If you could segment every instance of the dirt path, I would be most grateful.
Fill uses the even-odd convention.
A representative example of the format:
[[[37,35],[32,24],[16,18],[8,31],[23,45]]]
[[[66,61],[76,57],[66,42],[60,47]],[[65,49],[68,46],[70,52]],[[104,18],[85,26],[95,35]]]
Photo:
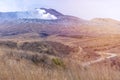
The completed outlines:
[[[95,60],[90,61],[82,64],[82,66],[89,66],[89,65],[97,63],[103,61],[107,59],[113,58],[117,56],[117,54],[113,53],[100,52],[95,52],[101,56],[101,57]],[[102,55],[106,55],[108,56],[103,56]]]

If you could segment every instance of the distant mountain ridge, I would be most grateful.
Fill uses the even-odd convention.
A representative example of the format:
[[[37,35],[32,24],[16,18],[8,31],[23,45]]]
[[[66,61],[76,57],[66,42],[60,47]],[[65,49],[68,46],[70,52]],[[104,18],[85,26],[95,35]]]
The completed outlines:
[[[106,18],[99,18],[93,19],[89,21],[88,20],[80,19],[80,18],[68,15],[65,15],[53,9],[40,8],[36,8],[36,9],[31,11],[17,12],[10,12],[0,13],[0,37],[9,37],[13,36],[18,37],[22,35],[23,36],[24,34],[24,37],[28,37],[28,35],[34,37],[44,37],[52,35],[59,35],[70,36],[68,35],[77,36],[98,36],[103,35],[120,34],[120,22],[112,19]]]
[[[30,19],[38,19],[51,20],[57,19],[61,17],[61,16],[65,16],[61,13],[60,13],[57,11],[53,9],[39,8],[34,9],[36,10],[26,11],[12,12],[0,12],[0,19],[21,19],[25,18]]]

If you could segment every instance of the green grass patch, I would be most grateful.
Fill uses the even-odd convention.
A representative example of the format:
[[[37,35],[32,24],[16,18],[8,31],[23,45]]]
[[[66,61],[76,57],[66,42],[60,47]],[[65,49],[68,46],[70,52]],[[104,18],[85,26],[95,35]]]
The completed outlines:
[[[65,68],[65,64],[64,63],[61,59],[57,58],[53,58],[52,61],[55,65]]]

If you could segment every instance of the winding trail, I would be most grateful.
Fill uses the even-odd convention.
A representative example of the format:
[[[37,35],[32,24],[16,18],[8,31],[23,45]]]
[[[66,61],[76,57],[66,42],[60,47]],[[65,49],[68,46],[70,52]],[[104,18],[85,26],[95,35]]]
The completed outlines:
[[[103,61],[107,59],[111,59],[112,58],[117,57],[117,54],[113,53],[99,52],[96,52],[97,54],[102,55],[108,55],[106,56],[102,56],[99,58],[95,60],[90,61],[82,64],[83,67],[88,66],[92,64],[93,64]]]

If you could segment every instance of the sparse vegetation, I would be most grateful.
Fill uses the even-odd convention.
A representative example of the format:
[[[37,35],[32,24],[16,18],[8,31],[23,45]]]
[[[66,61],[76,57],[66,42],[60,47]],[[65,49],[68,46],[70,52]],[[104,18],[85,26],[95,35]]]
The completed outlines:
[[[60,56],[64,56],[68,54],[72,51],[75,50],[70,47],[66,45],[56,42],[46,41],[42,41],[44,42],[29,42],[31,43],[27,42],[24,43],[19,47],[23,50],[28,50],[36,52],[43,53],[51,55]]]
[[[80,45],[83,50],[81,51],[86,51],[86,53],[81,53],[79,52],[78,54],[73,50],[79,51],[78,48],[77,46],[74,46],[78,49],[75,49],[70,46],[69,46],[63,42],[63,43],[59,41],[59,42],[52,40],[54,41],[25,41],[18,43],[15,41],[5,40],[7,41],[0,41],[0,80],[119,80],[120,72],[120,66],[119,57],[101,62],[97,64],[85,67],[80,66],[80,63],[76,62],[73,61],[75,61],[74,58],[69,57],[69,55],[73,56],[74,55],[78,55],[75,58],[79,57],[84,59],[80,59],[78,60],[83,60],[89,58],[90,60],[94,58],[95,59],[99,57],[100,56],[96,54],[92,54],[94,53],[94,49],[101,49],[107,47],[108,50],[110,46],[112,49],[112,45],[113,46],[120,42],[118,41],[117,40],[114,44],[114,39],[109,42],[107,39],[103,38],[101,40],[96,38],[91,38],[87,39],[86,38],[83,42],[82,40],[74,43],[74,41],[72,45]],[[77,40],[75,37],[76,41],[78,41]],[[73,52],[72,54],[70,53]]]
[[[0,41],[0,46],[2,47],[13,48],[17,48],[17,43],[12,41]]]

